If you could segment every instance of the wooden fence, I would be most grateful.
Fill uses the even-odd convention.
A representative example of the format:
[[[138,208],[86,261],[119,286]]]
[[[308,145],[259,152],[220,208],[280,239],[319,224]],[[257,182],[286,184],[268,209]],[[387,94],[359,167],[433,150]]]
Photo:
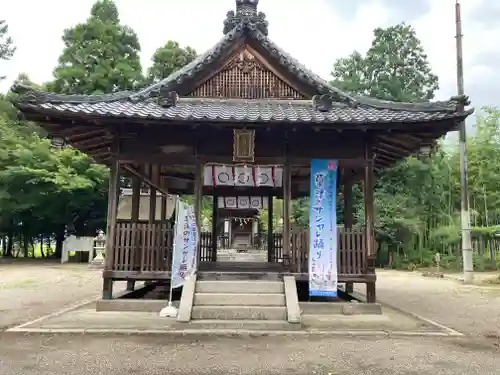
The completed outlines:
[[[156,224],[123,222],[116,224],[114,248],[114,255],[112,269],[116,271],[132,271],[147,272],[170,271],[171,267],[173,242],[173,230],[165,223],[154,223]],[[338,245],[337,258],[338,274],[343,275],[366,275],[366,236],[364,230],[346,230],[338,228]],[[273,250],[271,254],[271,261],[282,263],[289,272],[302,273],[308,273],[309,245],[309,229],[293,229],[290,238],[290,254],[284,254],[284,239],[282,233],[273,233]],[[199,262],[209,262],[215,259],[213,252],[211,232],[201,232],[200,237],[200,245]]]

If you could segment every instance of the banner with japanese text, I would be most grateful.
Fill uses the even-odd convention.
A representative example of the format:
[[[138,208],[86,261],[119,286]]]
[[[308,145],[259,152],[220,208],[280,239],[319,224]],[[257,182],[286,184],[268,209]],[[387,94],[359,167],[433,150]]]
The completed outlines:
[[[196,223],[196,219],[193,205],[185,203],[178,199],[176,209],[176,220],[174,229],[174,233],[172,263],[172,288],[176,288],[184,285],[184,283],[188,278],[193,276],[196,271],[197,261],[198,229]]]
[[[336,212],[336,202],[337,160],[315,159],[311,160],[310,189],[310,238],[309,261],[309,296],[337,297],[337,235]]]

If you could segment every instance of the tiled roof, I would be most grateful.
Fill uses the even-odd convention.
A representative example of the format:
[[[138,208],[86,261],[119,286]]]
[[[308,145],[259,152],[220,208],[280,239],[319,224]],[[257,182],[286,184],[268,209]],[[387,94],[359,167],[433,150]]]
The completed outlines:
[[[256,12],[258,0],[237,0],[237,15],[228,13],[223,38],[213,47],[182,68],[160,82],[137,92],[122,92],[104,95],[61,95],[45,92],[24,86],[18,86],[13,89],[21,95],[15,104],[22,110],[27,107],[34,111],[52,111],[86,115],[188,120],[277,121],[320,123],[362,122],[408,122],[442,120],[448,118],[464,118],[473,111],[459,111],[469,100],[465,97],[455,97],[447,101],[428,103],[397,103],[362,97],[355,97],[336,88],[308,69],[270,40],[267,35],[267,22],[264,15]],[[269,100],[182,99],[173,105],[168,99],[165,106],[162,102],[166,98],[172,98],[173,92],[181,96],[188,94],[188,87],[196,83],[199,77],[217,68],[238,43],[244,42],[254,43],[267,53],[270,58],[318,95],[312,101],[300,102]]]
[[[46,111],[98,116],[128,118],[159,119],[177,121],[210,121],[279,122],[314,123],[376,123],[436,121],[456,117],[458,113],[450,111],[422,111],[414,109],[402,110],[379,109],[375,108],[360,106],[353,108],[346,105],[338,105],[327,111],[321,111],[315,108],[313,101],[305,100],[254,100],[232,99],[227,100],[209,99],[181,98],[174,106],[162,107],[152,100],[138,103],[127,101],[81,103],[54,103],[32,104],[28,106],[37,107]]]

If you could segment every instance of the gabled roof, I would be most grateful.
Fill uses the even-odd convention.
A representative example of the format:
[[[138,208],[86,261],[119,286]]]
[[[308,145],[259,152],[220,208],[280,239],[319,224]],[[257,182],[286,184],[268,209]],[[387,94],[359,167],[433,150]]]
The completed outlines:
[[[137,92],[121,92],[103,95],[61,95],[45,92],[29,87],[18,85],[13,89],[22,96],[14,103],[22,110],[54,115],[68,115],[168,120],[179,121],[205,120],[210,121],[281,122],[332,123],[376,123],[427,122],[455,118],[459,120],[468,116],[473,110],[463,110],[464,105],[468,105],[468,97],[454,97],[447,101],[424,103],[398,103],[351,95],[336,88],[311,71],[269,39],[267,33],[267,22],[263,13],[257,13],[258,0],[236,0],[237,11],[228,13],[224,26],[224,36],[216,45],[182,68],[161,81]],[[182,98],[197,80],[202,75],[217,69],[223,59],[227,57],[235,47],[244,43],[249,43],[260,49],[281,68],[286,70],[299,82],[310,89],[314,96],[311,101],[250,100],[200,99]]]

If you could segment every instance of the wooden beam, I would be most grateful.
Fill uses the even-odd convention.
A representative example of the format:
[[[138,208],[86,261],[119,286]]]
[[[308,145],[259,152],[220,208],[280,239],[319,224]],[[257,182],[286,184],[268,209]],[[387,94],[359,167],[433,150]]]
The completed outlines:
[[[196,163],[196,170],[195,174],[196,176],[194,184],[194,205],[196,217],[196,222],[198,226],[198,230],[201,231],[202,226],[201,217],[201,213],[203,194],[203,163],[199,158]]]
[[[153,181],[146,175],[142,172],[139,171],[134,167],[128,164],[121,164],[121,167],[125,170],[129,172],[133,175],[138,177],[143,181],[163,194],[168,194],[167,190],[162,188],[161,186]]]
[[[367,255],[370,256],[373,254],[373,246],[374,224],[374,183],[373,166],[372,159],[373,155],[370,144],[366,144],[365,157],[369,163],[365,166],[364,187],[363,192],[364,190],[365,221],[366,235],[367,245],[366,243]]]
[[[291,256],[290,240],[291,228],[290,214],[291,206],[291,167],[288,161],[289,160],[285,160],[285,164],[283,168],[283,253],[287,256]]]
[[[134,222],[138,222],[139,218],[140,202],[140,188],[141,182],[139,177],[134,175],[133,177],[132,175],[132,198],[131,217],[131,221]]]
[[[273,197],[272,195],[268,195],[268,231],[267,235],[268,253],[268,262],[272,262],[275,261],[274,239],[273,232]]]
[[[119,164],[116,159],[111,163],[108,191],[108,201],[106,241],[105,270],[111,270],[113,267],[115,254],[114,253],[115,235],[117,214],[119,179]],[[112,299],[113,291],[113,281],[109,279],[103,278],[103,286],[102,295],[103,299]],[[116,141],[114,145],[114,150],[118,150],[118,144]]]

